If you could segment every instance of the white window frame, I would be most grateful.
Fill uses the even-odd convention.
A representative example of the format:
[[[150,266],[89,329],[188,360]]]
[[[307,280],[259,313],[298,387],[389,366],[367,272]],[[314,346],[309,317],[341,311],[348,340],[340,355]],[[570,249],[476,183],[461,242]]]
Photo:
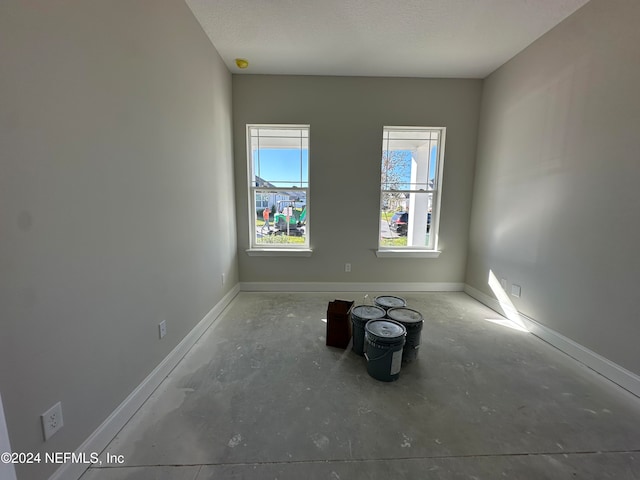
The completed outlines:
[[[382,210],[385,193],[403,193],[432,194],[431,219],[429,230],[429,245],[386,246],[381,244],[381,226],[378,232],[378,249],[375,254],[380,257],[437,258],[441,252],[438,247],[439,239],[440,212],[443,183],[442,185],[446,137],[446,127],[389,126],[384,126],[382,138],[383,142],[382,149],[382,156],[388,149],[388,132],[402,132],[421,131],[438,132],[438,147],[434,178],[435,182],[433,188],[417,189],[385,189],[382,183],[382,174],[380,182],[380,210]]]
[[[248,193],[250,248],[246,251],[249,256],[310,256],[312,252],[310,248],[310,223],[309,219],[310,209],[310,164],[311,160],[310,143],[310,125],[296,124],[246,124]],[[284,130],[291,129],[301,129],[307,131],[307,171],[306,186],[276,186],[271,183],[268,187],[256,185],[254,181],[254,162],[252,146],[252,129]],[[304,243],[258,243],[256,229],[256,192],[266,191],[287,194],[293,191],[304,192],[306,213],[306,219],[304,229]]]

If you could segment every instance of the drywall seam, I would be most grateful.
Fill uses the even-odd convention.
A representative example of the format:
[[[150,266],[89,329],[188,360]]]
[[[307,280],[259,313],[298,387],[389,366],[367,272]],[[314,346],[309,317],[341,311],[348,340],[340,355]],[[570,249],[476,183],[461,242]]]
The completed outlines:
[[[362,283],[344,282],[241,282],[240,287],[241,291],[254,292],[462,292],[464,288],[464,283],[443,283],[431,282],[423,283],[417,282],[395,283],[370,283],[366,282]]]
[[[553,330],[541,324],[535,320],[519,312],[518,313],[529,332],[563,352],[636,396],[640,397],[640,377],[632,372]],[[465,283],[464,292],[502,315],[505,313],[496,299]]]
[[[205,316],[162,361],[78,448],[75,453],[102,452],[129,420],[150,396],[190,349],[240,292],[240,285],[236,284]],[[66,463],[55,471],[49,480],[58,480],[79,479],[89,466],[82,463]]]

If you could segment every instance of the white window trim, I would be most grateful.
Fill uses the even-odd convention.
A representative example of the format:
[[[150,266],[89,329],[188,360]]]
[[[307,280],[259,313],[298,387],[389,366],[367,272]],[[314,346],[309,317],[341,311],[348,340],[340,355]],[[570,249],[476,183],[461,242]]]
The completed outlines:
[[[294,249],[278,248],[255,248],[251,249],[247,249],[246,252],[248,256],[253,256],[266,257],[270,256],[291,257],[309,257],[313,254],[313,250],[308,248],[302,249],[298,248]]]
[[[446,127],[429,127],[407,126],[383,126],[383,133],[385,129],[408,130],[421,130],[426,129],[439,130],[439,142],[437,166],[437,188],[435,191],[435,197],[436,211],[432,211],[432,221],[430,230],[435,234],[433,248],[422,248],[414,246],[400,247],[388,247],[380,246],[380,233],[378,230],[378,247],[375,253],[378,258],[438,258],[442,252],[438,249],[441,200],[443,187],[443,182],[444,160],[446,140]],[[382,205],[382,188],[380,188],[380,199],[379,204]]]
[[[438,258],[442,252],[438,250],[416,249],[411,249],[411,247],[407,247],[406,249],[394,249],[390,248],[384,249],[379,249],[374,252],[378,258]]]
[[[256,227],[255,201],[254,192],[257,190],[274,190],[291,191],[293,188],[280,187],[270,188],[256,187],[253,183],[252,179],[253,167],[253,159],[251,145],[251,137],[250,132],[251,128],[280,129],[278,128],[301,129],[307,129],[308,133],[307,141],[309,146],[307,146],[309,162],[308,168],[307,187],[303,188],[296,188],[296,190],[305,191],[307,218],[309,217],[310,193],[310,165],[311,161],[310,142],[310,125],[306,124],[246,124],[246,130],[247,154],[247,174],[249,218],[249,234],[250,246],[245,252],[250,256],[289,256],[310,257],[313,251],[310,247],[310,223],[308,219],[305,226],[305,243],[297,245],[257,244],[255,235]]]

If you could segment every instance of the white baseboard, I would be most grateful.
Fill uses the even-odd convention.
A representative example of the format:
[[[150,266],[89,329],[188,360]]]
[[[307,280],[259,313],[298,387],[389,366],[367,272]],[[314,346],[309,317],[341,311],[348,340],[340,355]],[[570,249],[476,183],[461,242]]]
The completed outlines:
[[[437,292],[462,292],[464,289],[464,283],[409,282],[399,283],[374,283],[365,282],[361,283],[347,282],[241,282],[240,287],[241,291],[256,292]]]
[[[465,283],[463,291],[472,297],[503,316],[505,313],[501,307],[497,299],[492,297],[469,285]]]
[[[519,312],[519,315],[529,332],[562,351],[566,354],[587,366],[621,387],[639,397],[640,397],[640,377],[632,372],[583,346],[555,331],[541,324],[535,320]],[[505,315],[497,299],[496,299],[470,286],[465,284],[464,292],[499,313]]]
[[[135,413],[215,320],[237,295],[241,291],[238,283],[234,288],[227,293],[162,361],[78,448],[75,453],[90,452],[102,452]],[[56,470],[49,480],[58,480],[79,479],[88,466],[81,463],[66,463]]]

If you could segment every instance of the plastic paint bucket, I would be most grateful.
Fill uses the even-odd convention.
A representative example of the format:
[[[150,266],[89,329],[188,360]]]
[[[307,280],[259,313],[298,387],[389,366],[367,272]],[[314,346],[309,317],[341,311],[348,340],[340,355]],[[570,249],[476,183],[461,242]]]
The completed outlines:
[[[422,314],[415,310],[404,307],[397,308],[392,308],[387,311],[387,317],[401,324],[406,328],[407,334],[406,343],[404,347],[402,360],[406,362],[412,362],[417,356],[421,341],[421,331],[423,327],[424,321]]]
[[[386,319],[372,320],[365,325],[365,357],[367,361],[367,371],[371,377],[381,381],[391,382],[399,378],[402,360],[402,353],[406,337],[406,329],[401,323]]]
[[[364,348],[365,326],[367,322],[371,320],[384,318],[386,314],[385,310],[379,307],[368,305],[361,305],[351,308],[351,316],[353,327],[353,343],[352,347],[353,351],[359,355],[364,355]]]
[[[389,295],[382,295],[381,296],[377,296],[374,300],[376,306],[382,308],[386,311],[391,308],[402,307],[406,307],[407,304],[405,299],[400,297]]]

